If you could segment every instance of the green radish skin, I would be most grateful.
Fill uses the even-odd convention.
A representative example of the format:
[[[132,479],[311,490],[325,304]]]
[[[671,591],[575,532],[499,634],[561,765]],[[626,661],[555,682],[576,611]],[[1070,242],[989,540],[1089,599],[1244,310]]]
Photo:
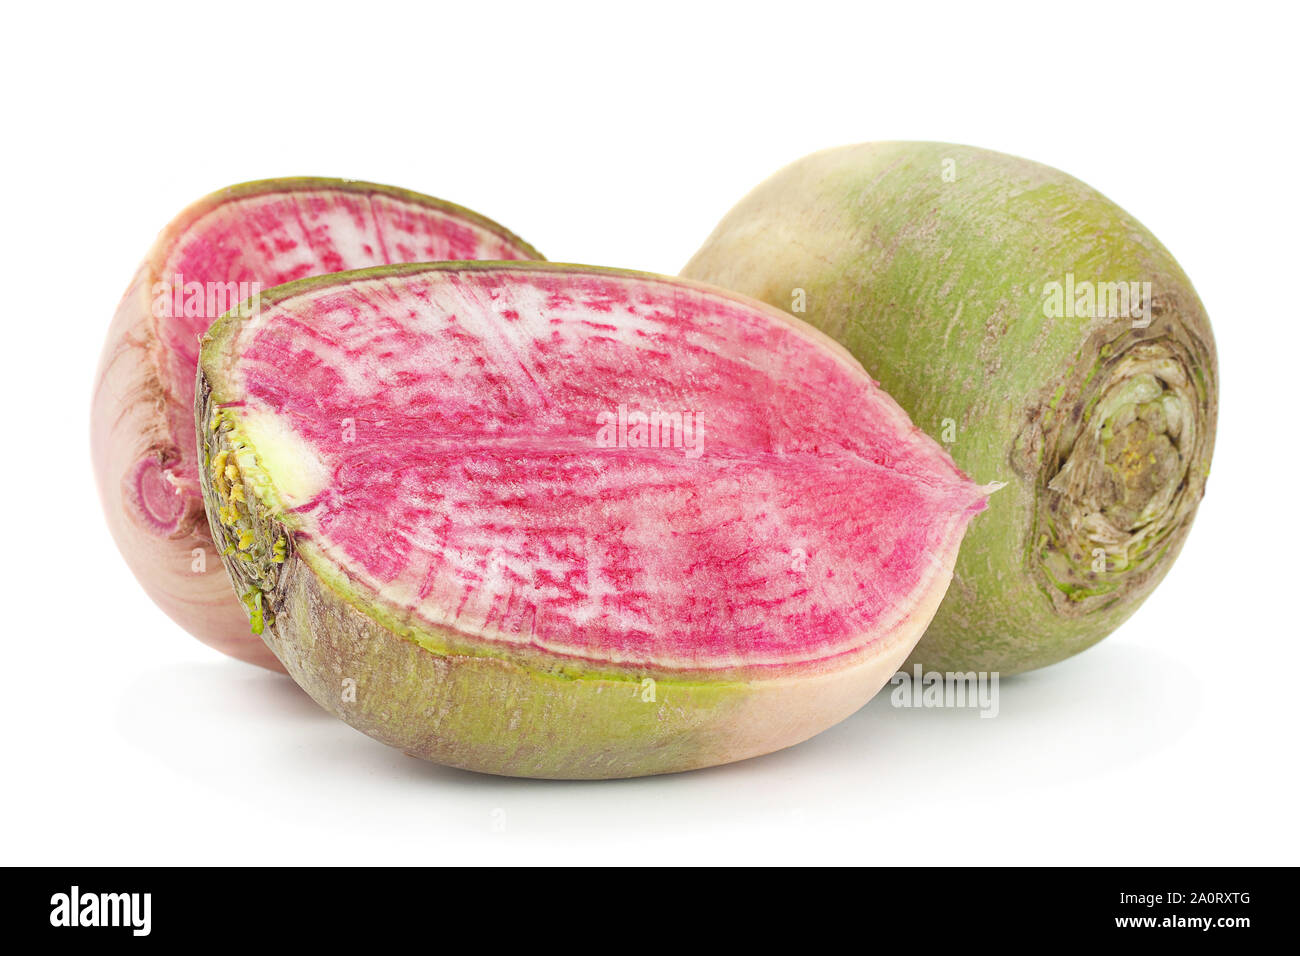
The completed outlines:
[[[797,161],[763,183],[731,210],[684,269],[683,276],[734,290],[792,312],[846,345],[920,427],[945,445],[964,472],[1008,483],[965,537],[949,593],[908,663],[928,670],[1020,672],[1053,664],[1097,643],[1130,616],[1169,570],[1187,537],[1209,473],[1217,417],[1218,379],[1215,344],[1206,311],[1179,264],[1146,228],[1096,190],[1053,168],[988,150],[940,143],[886,142],[831,149]],[[1107,299],[1089,308],[1086,290],[1123,282],[1150,283],[1149,311]],[[1064,305],[1064,288],[1072,279],[1076,309]]]

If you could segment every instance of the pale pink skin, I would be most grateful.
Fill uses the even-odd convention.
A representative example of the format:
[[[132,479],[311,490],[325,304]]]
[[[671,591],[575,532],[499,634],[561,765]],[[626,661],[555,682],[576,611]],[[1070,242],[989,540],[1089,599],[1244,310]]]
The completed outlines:
[[[155,284],[180,275],[186,283],[260,282],[263,293],[281,283],[310,276],[389,263],[474,258],[518,259],[539,258],[534,250],[503,229],[471,213],[427,197],[367,184],[327,180],[285,180],[228,189],[195,203],[165,229],[139,269],[112,320],[98,370],[91,415],[92,461],[109,528],[125,560],[150,597],[174,620],[205,643],[231,656],[272,669],[283,669],[261,639],[250,632],[247,613],[235,595],[212,543],[198,484],[193,402],[199,337],[217,315],[155,316]]]

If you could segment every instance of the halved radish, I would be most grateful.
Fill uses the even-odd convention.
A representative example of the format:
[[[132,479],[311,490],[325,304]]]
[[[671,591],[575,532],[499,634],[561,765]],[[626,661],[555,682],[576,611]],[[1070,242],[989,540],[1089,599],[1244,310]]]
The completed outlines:
[[[515,259],[541,258],[532,248],[495,223],[455,205],[397,188],[346,180],[297,178],[261,181],[225,189],[193,204],[164,230],[136,274],[111,324],[98,371],[92,410],[92,452],[94,469],[110,530],[128,564],[152,599],[178,623],[207,643],[235,657],[271,667],[280,666],[259,639],[253,636],[212,547],[200,497],[192,423],[198,339],[213,319],[264,289],[308,276],[389,263],[468,258]]]
[[[689,769],[750,757],[797,743],[853,713],[880,688],[916,643],[947,587],[962,533],[987,498],[839,346],[811,328],[753,300],[697,284],[644,274],[548,264],[446,263],[370,270],[292,283],[265,296],[258,315],[219,319],[202,345],[197,409],[208,514],[245,606],[288,672],[323,706],[380,741],[437,762],[500,774],[574,778],[631,776]]]

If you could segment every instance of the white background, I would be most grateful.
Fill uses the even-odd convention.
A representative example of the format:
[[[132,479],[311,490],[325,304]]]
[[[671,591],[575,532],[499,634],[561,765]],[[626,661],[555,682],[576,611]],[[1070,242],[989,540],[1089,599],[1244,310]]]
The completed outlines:
[[[1296,434],[1297,94],[1294,7],[1103,4],[1046,5],[797,3],[593,5],[311,3],[294,10],[263,3],[8,6],[3,70],[5,337],[3,378],[4,758],[2,863],[718,862],[973,863],[1291,863],[1297,860]],[[183,633],[145,598],[118,557],[101,518],[88,460],[88,402],[98,350],[117,301],[157,231],[189,202],[228,183],[287,174],[337,175],[398,184],[466,204],[505,224],[553,258],[676,273],[731,204],[778,167],[818,148],[874,139],[936,139],[980,145],[1055,164],[1099,188],[1152,228],[1192,276],[1216,327],[1222,372],[1221,419],[1212,479],[1184,554],[1161,588],[1118,633],[1081,657],[1001,684],[1001,716],[982,721],[972,711],[892,710],[886,695],[815,740],[770,757],[687,775],[599,784],[498,779],[430,766],[373,742],[324,714],[286,679],[223,658]]]

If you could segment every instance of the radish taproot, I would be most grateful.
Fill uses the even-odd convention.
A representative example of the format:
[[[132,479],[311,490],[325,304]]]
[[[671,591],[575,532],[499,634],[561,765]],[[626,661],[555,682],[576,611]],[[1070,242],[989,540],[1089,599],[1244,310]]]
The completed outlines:
[[[1009,483],[966,538],[948,596],[909,664],[938,671],[1013,673],[1057,662],[1100,641],[1132,613],[1165,575],[1182,547],[1204,491],[1214,443],[1218,388],[1216,349],[1208,317],[1190,281],[1168,251],[1134,218],[1086,184],[1050,167],[982,149],[948,144],[893,142],[830,149],[793,163],[760,185],[729,212],[682,272],[684,276],[741,292],[793,312],[845,344],[923,429],[943,441],[966,472]]]

